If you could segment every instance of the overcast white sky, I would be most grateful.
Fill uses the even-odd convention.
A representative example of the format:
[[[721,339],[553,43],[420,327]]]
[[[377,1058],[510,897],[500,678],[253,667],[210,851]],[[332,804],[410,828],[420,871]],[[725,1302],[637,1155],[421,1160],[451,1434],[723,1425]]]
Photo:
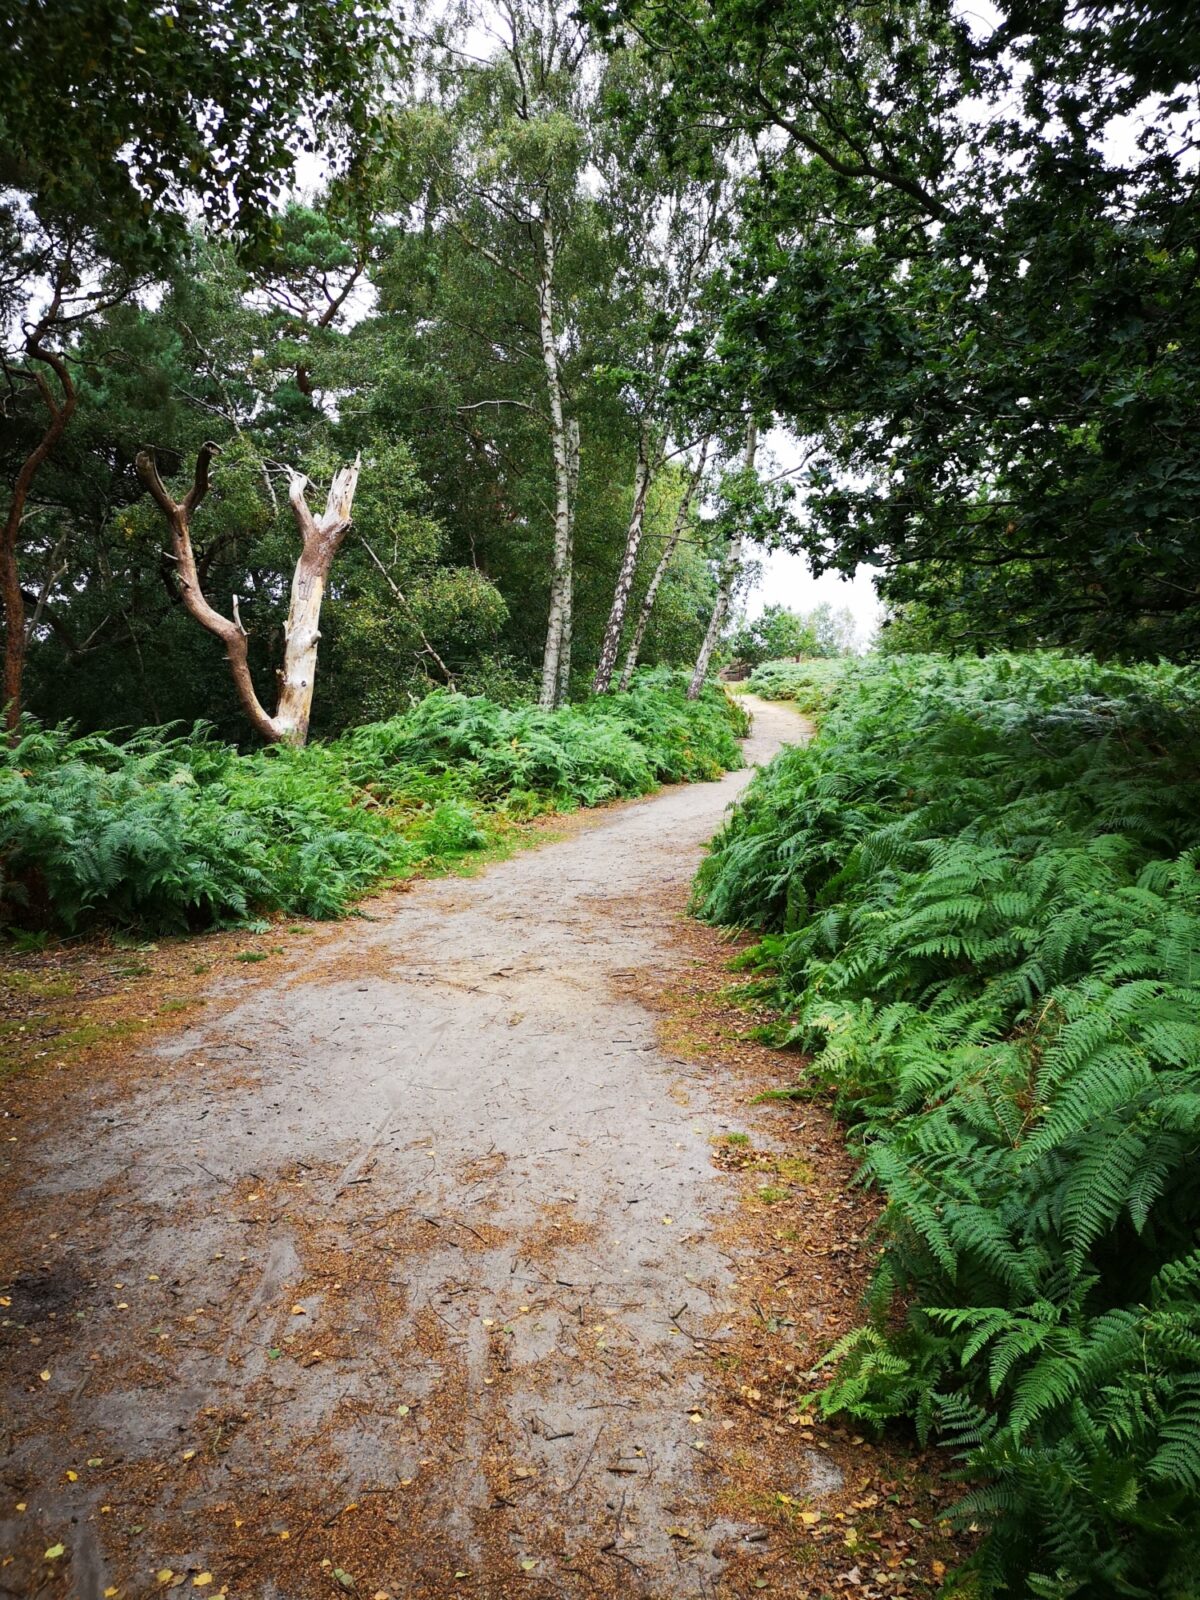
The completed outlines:
[[[828,602],[836,609],[849,608],[855,617],[859,645],[868,643],[882,617],[883,609],[874,590],[870,569],[860,568],[853,580],[845,580],[832,573],[826,573],[817,578],[813,578],[805,558],[781,552],[762,557],[762,576],[747,598],[746,611],[750,618],[759,615],[766,605],[779,604],[805,613],[821,602]]]
[[[780,551],[768,554],[751,547],[747,556],[761,565],[761,574],[743,602],[745,613],[751,618],[758,616],[767,605],[781,605],[804,612],[825,601],[837,609],[849,608],[856,620],[859,646],[867,644],[882,618],[883,609],[874,590],[873,569],[863,567],[849,580],[828,572],[815,579],[806,558]],[[776,427],[765,436],[759,462],[760,470],[769,475],[772,462],[777,471],[790,471],[801,459],[799,443],[788,431]]]

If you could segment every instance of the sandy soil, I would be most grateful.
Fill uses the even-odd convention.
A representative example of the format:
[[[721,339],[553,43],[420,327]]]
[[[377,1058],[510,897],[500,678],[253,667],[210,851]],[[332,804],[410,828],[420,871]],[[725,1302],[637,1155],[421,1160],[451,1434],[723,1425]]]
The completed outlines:
[[[320,941],[281,976],[228,979],[222,1013],[149,1044],[124,1088],[83,1080],[21,1128],[17,1199],[4,1247],[5,1416],[0,1594],[102,1598],[174,1589],[251,1597],[508,1595],[689,1597],[724,1593],[731,1551],[767,1540],[758,1521],[722,1514],[723,1444],[712,1382],[735,1308],[736,1247],[726,1226],[740,1198],[713,1160],[714,1141],[744,1126],[719,1084],[671,1041],[644,992],[677,985],[700,959],[678,933],[687,890],[703,848],[749,772],[594,814],[559,841],[492,866],[476,879],[422,883]],[[818,1505],[844,1487],[838,1466],[791,1435],[790,1504]],[[759,762],[805,729],[789,707],[757,702],[748,759]],[[771,1592],[807,1594],[798,1579]]]

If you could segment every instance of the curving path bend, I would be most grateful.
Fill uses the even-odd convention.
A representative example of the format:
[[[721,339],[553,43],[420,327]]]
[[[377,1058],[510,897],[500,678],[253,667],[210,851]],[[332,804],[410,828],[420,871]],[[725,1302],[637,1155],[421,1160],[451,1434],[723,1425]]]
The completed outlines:
[[[117,1118],[99,1101],[89,1127],[66,1126],[29,1176],[28,1205],[70,1204],[72,1227],[45,1244],[46,1277],[72,1327],[45,1382],[22,1356],[9,1382],[9,1480],[41,1484],[40,1527],[70,1522],[70,1590],[84,1600],[148,1593],[212,1573],[199,1592],[249,1597],[506,1595],[686,1597],[718,1593],[722,1543],[740,1535],[709,1512],[715,1474],[705,1402],[705,1356],[718,1347],[731,1268],[712,1238],[712,1215],[731,1203],[709,1161],[709,1138],[730,1123],[696,1070],[662,1052],[653,1015],[632,992],[648,973],[665,987],[681,972],[672,932],[704,845],[750,774],[743,770],[713,784],[680,787],[582,819],[564,838],[491,867],[477,879],[430,881],[380,903],[388,914],[349,924],[275,982],[250,970],[230,1010],[159,1045],[157,1067]],[[808,730],[789,707],[757,701],[747,760],[758,763]],[[0,1593],[34,1593],[21,1559],[0,1573]]]

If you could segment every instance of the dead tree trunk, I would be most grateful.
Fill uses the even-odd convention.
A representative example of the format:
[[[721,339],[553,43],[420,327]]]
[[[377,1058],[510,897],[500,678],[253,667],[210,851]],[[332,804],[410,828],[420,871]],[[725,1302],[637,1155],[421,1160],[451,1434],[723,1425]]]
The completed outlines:
[[[706,634],[699,653],[687,696],[690,701],[698,698],[708,670],[709,663],[728,614],[734,588],[742,568],[742,556],[744,545],[744,529],[738,524],[731,534],[720,572],[716,599]],[[753,469],[757,450],[757,425],[752,417],[747,426],[744,460],[744,470],[748,472]]]
[[[553,709],[559,702],[561,678],[560,667],[565,624],[571,613],[573,596],[571,482],[570,448],[565,417],[554,317],[555,236],[551,217],[544,213],[541,225],[543,247],[538,289],[540,338],[546,375],[555,486],[554,537],[549,611],[539,703],[545,709]]]
[[[622,562],[615,585],[613,599],[592,687],[594,693],[605,693],[610,688],[620,646],[626,613],[633,586],[644,525],[645,506],[653,475],[654,466],[646,428],[639,425],[637,460],[633,499]]]
[[[690,475],[678,508],[673,526],[642,601],[623,667],[619,685],[622,692],[628,690],[638,661],[640,651],[661,584],[685,529],[690,508],[704,471],[710,441],[706,438],[702,443],[698,462]]]
[[[203,595],[191,538],[191,517],[208,492],[211,460],[220,450],[214,443],[205,443],[199,452],[192,487],[182,501],[176,502],[165,489],[151,453],[143,451],[136,457],[138,474],[167,519],[177,580],[183,605],[199,624],[223,642],[240,702],[250,723],[266,742],[303,745],[307,737],[316,672],[320,613],[329,571],[351,523],[352,504],[360,468],[360,459],[334,475],[323,514],[315,518],[304,497],[306,478],[293,471],[288,496],[303,544],[294,572],[285,635],[284,663],[280,672],[276,713],[268,713],[257,696],[249,669],[248,634],[240,619],[238,596],[233,596],[232,621],[214,609]]]

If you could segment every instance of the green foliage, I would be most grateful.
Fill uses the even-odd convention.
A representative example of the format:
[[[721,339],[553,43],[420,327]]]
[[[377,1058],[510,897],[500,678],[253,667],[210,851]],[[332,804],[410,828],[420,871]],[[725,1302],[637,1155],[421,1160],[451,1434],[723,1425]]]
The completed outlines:
[[[845,654],[853,649],[855,633],[854,617],[846,610],[836,613],[826,601],[806,613],[797,612],[780,605],[768,605],[756,619],[743,621],[728,638],[727,651],[733,659],[753,666],[787,657],[831,657]]]
[[[798,661],[767,660],[757,667],[746,684],[750,691],[768,700],[784,700],[794,702],[799,710],[811,714],[825,711],[836,694],[848,664],[845,658],[817,658]]]
[[[617,44],[635,34],[647,42],[667,86],[655,114],[662,139],[682,144],[695,124],[764,139],[772,153],[741,193],[737,256],[727,273],[722,336],[697,341],[683,376],[688,388],[737,400],[751,393],[815,445],[802,478],[806,551],[819,567],[881,569],[881,591],[892,605],[925,608],[957,646],[1061,643],[1143,657],[1200,653],[1197,544],[1189,535],[1200,513],[1200,337],[1194,175],[1200,33],[1186,0],[1117,0],[1076,8],[1050,0],[1007,0],[983,13],[942,0],[847,6],[839,0],[582,1],[582,11]]]
[[[176,6],[141,0],[57,0],[54,5],[22,4],[7,8],[0,24],[0,183],[27,193],[38,216],[97,232],[106,255],[137,263],[160,254],[165,239],[177,240],[192,204],[252,235],[269,230],[271,201],[294,169],[297,144],[312,151],[321,138],[326,157],[342,168],[378,135],[374,124],[379,69],[401,43],[390,9],[372,0],[299,0],[284,12],[263,0],[220,0],[219,4]]]
[[[781,756],[754,782],[702,871],[697,892],[705,915],[765,930],[752,959],[782,1015],[779,1036],[811,1053],[797,1093],[827,1095],[854,1127],[867,1177],[886,1198],[869,1326],[835,1347],[823,1407],[875,1425],[905,1413],[955,1451],[971,1486],[959,1514],[992,1530],[977,1561],[985,1594],[1191,1596],[1200,1581],[1200,1234],[1200,676],[1167,666],[1117,671],[1049,654],[958,662],[923,656],[850,666],[816,741]]]
[[[360,728],[339,742],[241,755],[197,727],[190,736],[170,738],[148,729],[127,740],[28,725],[19,743],[0,749],[0,904],[7,919],[43,921],[70,931],[100,920],[157,929],[232,923],[272,910],[330,918],[379,880],[483,848],[499,839],[512,817],[648,792],[659,782],[711,779],[742,761],[735,737],[746,731],[744,715],[713,685],[694,703],[686,701],[684,681],[662,671],[640,673],[630,692],[550,713],[438,692],[401,717]]]

